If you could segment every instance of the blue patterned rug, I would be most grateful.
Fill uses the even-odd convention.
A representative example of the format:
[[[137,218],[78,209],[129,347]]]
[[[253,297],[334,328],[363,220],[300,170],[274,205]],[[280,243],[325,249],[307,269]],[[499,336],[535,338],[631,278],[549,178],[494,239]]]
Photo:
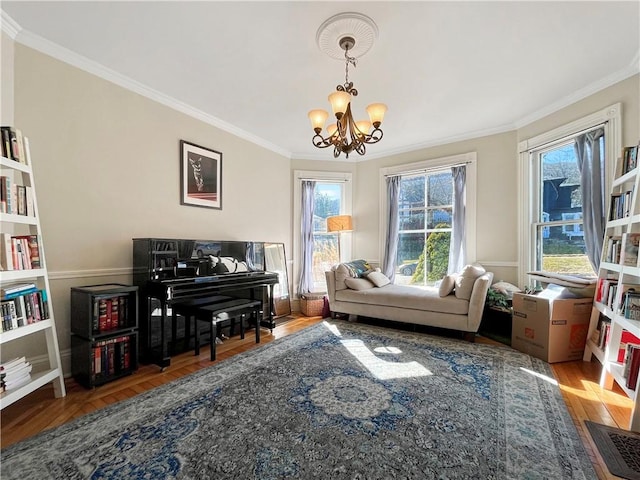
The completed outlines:
[[[240,355],[126,401],[98,411],[1,451],[1,479],[311,479],[597,479],[548,364],[508,348],[477,344],[440,337],[340,321],[325,322]]]

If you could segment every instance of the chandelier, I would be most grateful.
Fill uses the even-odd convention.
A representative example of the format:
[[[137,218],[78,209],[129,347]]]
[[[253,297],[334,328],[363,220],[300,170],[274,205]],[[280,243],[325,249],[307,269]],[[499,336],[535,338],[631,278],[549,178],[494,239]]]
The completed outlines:
[[[381,103],[370,104],[366,109],[370,120],[354,120],[352,115],[351,100],[358,95],[358,91],[349,80],[349,65],[356,66],[356,58],[349,55],[349,51],[353,49],[356,43],[354,36],[345,34],[338,39],[338,45],[344,51],[345,65],[345,83],[336,87],[336,91],[328,96],[336,122],[328,125],[326,129],[326,136],[323,137],[322,132],[329,113],[321,109],[311,110],[308,115],[315,133],[311,142],[318,148],[334,147],[334,158],[338,158],[343,151],[347,159],[353,150],[360,155],[364,155],[366,151],[366,144],[374,144],[380,141],[384,135],[380,127],[387,109],[386,105]],[[352,16],[357,14],[342,14]]]

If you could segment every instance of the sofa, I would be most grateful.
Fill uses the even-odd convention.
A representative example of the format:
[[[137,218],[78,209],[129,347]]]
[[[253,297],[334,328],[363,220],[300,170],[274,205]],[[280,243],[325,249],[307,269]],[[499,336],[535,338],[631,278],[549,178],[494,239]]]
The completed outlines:
[[[325,273],[327,283],[329,306],[333,317],[337,314],[346,314],[461,331],[467,340],[473,341],[480,325],[488,290],[493,280],[493,272],[488,272],[479,264],[467,265],[461,272],[447,275],[437,287],[419,287],[393,284],[377,269],[372,269],[363,259],[350,262],[341,263]]]

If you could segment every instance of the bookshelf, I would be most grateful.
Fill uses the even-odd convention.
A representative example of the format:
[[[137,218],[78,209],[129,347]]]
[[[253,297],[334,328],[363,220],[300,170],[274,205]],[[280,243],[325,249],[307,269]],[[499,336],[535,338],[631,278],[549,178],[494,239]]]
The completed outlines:
[[[634,401],[629,430],[640,431],[640,375],[635,382],[629,380],[629,370],[625,371],[625,355],[627,343],[636,343],[636,339],[640,339],[640,319],[635,319],[630,315],[626,300],[634,295],[634,291],[640,294],[640,267],[637,244],[640,237],[640,210],[638,193],[640,173],[637,160],[638,146],[625,148],[617,162],[615,178],[610,192],[602,254],[588,335],[583,360],[590,361],[593,355],[603,364],[603,372],[600,381],[601,386],[611,389],[614,382]]]
[[[45,334],[46,352],[42,352],[48,359],[48,366],[44,368],[34,366],[29,379],[14,387],[8,388],[0,394],[0,410],[8,406],[45,385],[52,383],[55,397],[64,397],[66,393],[61,363],[53,309],[49,294],[50,289],[40,222],[37,205],[34,177],[31,165],[27,138],[20,138],[18,151],[7,147],[3,137],[0,170],[1,207],[0,211],[1,239],[0,283],[3,320],[0,326],[0,349],[20,352],[37,335]],[[12,360],[2,355],[2,363]],[[7,127],[2,127],[3,136]],[[10,293],[12,288],[17,291]]]
[[[79,383],[87,388],[95,387],[133,373],[138,365],[138,287],[120,284],[103,284],[71,288],[71,324],[72,374]]]

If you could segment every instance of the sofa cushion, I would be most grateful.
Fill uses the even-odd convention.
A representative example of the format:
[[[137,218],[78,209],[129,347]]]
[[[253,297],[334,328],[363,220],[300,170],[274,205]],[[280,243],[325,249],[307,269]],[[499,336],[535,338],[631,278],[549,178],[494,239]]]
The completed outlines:
[[[348,277],[344,280],[348,289],[356,290],[361,291],[359,290],[364,290],[374,288],[375,286],[371,281],[366,278],[360,278]]]
[[[456,281],[458,274],[449,274],[444,277],[441,282],[439,288],[439,296],[444,297],[450,294],[454,291]]]
[[[377,287],[382,287],[391,283],[390,279],[381,272],[373,271],[365,274],[365,278],[369,281],[373,283]]]
[[[366,304],[373,306],[393,307],[417,310],[464,315],[468,315],[469,301],[457,298],[453,295],[440,298],[437,287],[416,287],[390,284],[383,287],[358,291],[347,289],[336,291],[335,297],[336,301]]]
[[[470,299],[474,284],[477,278],[484,274],[487,271],[478,263],[465,266],[462,271],[458,275],[455,282],[455,288],[454,293],[457,298],[468,300]]]
[[[355,278],[360,277],[367,271],[371,270],[371,266],[364,260],[354,260],[354,261],[342,263],[334,267],[336,287],[336,290],[343,290],[349,287],[345,283],[345,279],[351,277]]]

